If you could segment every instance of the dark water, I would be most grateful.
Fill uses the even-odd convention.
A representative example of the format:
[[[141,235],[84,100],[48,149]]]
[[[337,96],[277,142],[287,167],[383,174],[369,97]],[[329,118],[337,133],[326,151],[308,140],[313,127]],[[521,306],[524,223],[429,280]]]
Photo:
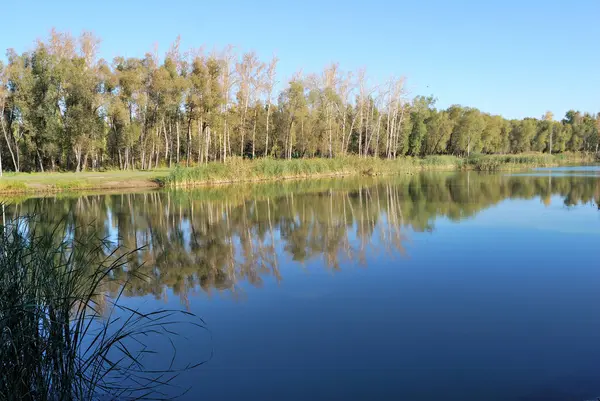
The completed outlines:
[[[36,209],[50,221],[63,221],[79,230],[97,230],[129,250],[148,245],[131,256],[132,263],[143,263],[144,279],[133,279],[122,301],[128,306],[146,311],[162,308],[188,309],[205,320],[211,332],[189,330],[177,344],[178,358],[211,361],[197,369],[181,374],[175,383],[192,389],[182,399],[240,400],[245,399],[305,400],[358,399],[437,400],[589,400],[600,395],[600,181],[596,169],[576,170],[538,170],[529,175],[419,174],[380,179],[345,179],[203,189],[197,191],[85,196],[28,200],[6,209],[5,218]],[[160,349],[168,344],[149,344]]]

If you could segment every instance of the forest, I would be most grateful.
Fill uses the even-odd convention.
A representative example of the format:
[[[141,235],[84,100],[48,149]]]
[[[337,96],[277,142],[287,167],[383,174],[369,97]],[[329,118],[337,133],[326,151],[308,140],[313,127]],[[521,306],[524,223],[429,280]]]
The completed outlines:
[[[8,48],[5,63],[0,62],[0,167],[12,171],[83,171],[87,169],[150,169],[178,165],[188,166],[237,158],[252,159],[262,157],[285,159],[318,157],[329,158],[346,156],[394,158],[405,156],[495,154],[533,152],[599,152],[600,115],[571,110],[558,122],[549,111],[538,118],[512,120],[458,104],[438,110],[434,96],[409,97],[404,76],[377,83],[367,76],[365,68],[355,72],[344,72],[335,62],[314,75],[299,72],[290,78],[277,75],[278,59],[260,60],[255,52],[238,53],[233,46],[209,52],[198,49],[182,50],[178,37],[163,57],[155,49],[141,58],[114,57],[111,62],[98,57],[100,39],[87,31],[76,37],[53,29],[46,40],[38,40],[32,50],[20,53]]]

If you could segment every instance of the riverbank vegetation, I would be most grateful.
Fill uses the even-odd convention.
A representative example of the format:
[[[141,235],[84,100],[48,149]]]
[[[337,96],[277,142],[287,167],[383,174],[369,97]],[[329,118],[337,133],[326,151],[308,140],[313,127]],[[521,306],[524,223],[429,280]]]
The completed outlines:
[[[169,187],[187,187],[199,185],[251,181],[271,180],[328,176],[379,175],[397,174],[405,172],[413,173],[425,170],[470,170],[485,171],[514,170],[535,167],[548,167],[572,164],[590,163],[596,160],[594,155],[564,153],[559,155],[541,154],[502,155],[478,155],[462,158],[451,156],[428,156],[423,158],[407,157],[390,160],[370,157],[366,158],[357,157],[306,159],[276,160],[265,158],[253,161],[237,158],[224,163],[211,163],[191,168],[175,168],[165,179],[160,179],[161,185]]]
[[[209,53],[196,49],[182,50],[177,39],[163,56],[155,50],[140,58],[116,56],[111,60],[98,59],[99,39],[87,32],[77,38],[52,30],[47,41],[38,41],[32,49],[21,53],[8,49],[6,63],[0,66],[0,167],[13,171],[73,171],[109,169],[155,169],[162,166],[193,165],[227,161],[235,157],[249,159],[267,157],[278,159],[360,157],[373,156],[388,159],[442,155],[465,157],[474,154],[513,154],[533,151],[551,154],[566,152],[598,152],[598,115],[571,110],[558,122],[550,112],[541,117],[512,120],[458,105],[438,110],[433,97],[408,98],[404,78],[394,78],[384,82],[376,82],[369,78],[364,69],[354,72],[343,71],[337,64],[328,65],[322,72],[282,77],[277,74],[277,58],[261,61],[254,52],[236,54],[231,47]]]
[[[474,155],[464,158],[448,155],[434,155],[421,158],[408,156],[391,160],[371,157],[361,158],[354,156],[334,158],[312,158],[285,160],[266,158],[251,160],[234,157],[224,163],[212,162],[192,167],[181,167],[147,170],[121,170],[56,173],[52,172],[38,173],[6,173],[0,181],[0,194],[6,195],[44,193],[66,193],[70,192],[143,190],[165,187],[190,187],[194,186],[226,183],[325,177],[330,176],[368,176],[397,174],[436,170],[466,170],[487,171],[514,170],[532,168],[594,163],[599,160],[592,154],[566,152],[554,155],[535,153],[512,155]]]
[[[82,228],[67,220],[56,220],[51,224],[41,217],[19,215],[7,220],[4,204],[0,229],[0,399],[29,401],[119,399],[135,399],[152,396],[177,373],[177,365],[165,366],[161,372],[144,369],[144,358],[152,350],[143,346],[151,337],[155,344],[163,337],[172,337],[175,326],[182,323],[181,316],[185,313],[165,310],[144,313],[121,306],[118,301],[127,284],[126,280],[118,280],[119,272],[127,263],[129,278],[143,279],[130,259],[131,252],[118,252],[113,245],[98,238],[91,226]],[[107,286],[115,290],[112,297],[107,294]],[[52,211],[44,209],[43,215],[47,216]]]
[[[170,174],[170,169],[157,169],[149,171],[130,170],[90,171],[77,173],[69,172],[20,173],[5,173],[0,182],[0,193],[8,194],[29,193],[51,193],[75,191],[100,190],[113,190],[158,188],[161,184],[157,181]]]

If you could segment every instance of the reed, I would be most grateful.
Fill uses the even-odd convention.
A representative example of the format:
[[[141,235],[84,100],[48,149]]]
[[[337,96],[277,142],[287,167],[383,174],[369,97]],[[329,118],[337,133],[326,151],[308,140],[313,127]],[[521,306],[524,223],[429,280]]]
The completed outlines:
[[[129,266],[129,253],[117,258],[113,245],[92,233],[76,237],[70,225],[58,225],[51,229],[40,227],[35,216],[18,217],[0,228],[0,400],[71,400],[155,398],[181,370],[190,369],[196,366],[189,364],[179,368],[171,364],[160,370],[148,371],[144,366],[144,356],[155,351],[144,346],[144,340],[149,336],[176,337],[176,326],[180,324],[192,324],[201,329],[205,328],[202,321],[183,311],[166,310],[144,313],[119,305],[120,296],[109,300],[103,288],[116,270]],[[134,277],[137,271],[128,267],[129,277]]]

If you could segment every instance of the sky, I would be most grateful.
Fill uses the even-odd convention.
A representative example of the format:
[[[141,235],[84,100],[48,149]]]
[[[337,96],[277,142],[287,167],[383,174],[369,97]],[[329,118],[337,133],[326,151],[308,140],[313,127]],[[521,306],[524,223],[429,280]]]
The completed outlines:
[[[93,0],[18,1],[0,0],[5,3],[0,21],[0,49],[14,48],[18,52],[32,49],[37,38],[45,38],[52,27],[76,35],[85,29],[102,38],[100,56],[108,60],[116,56],[141,57],[157,43],[162,55],[176,37],[181,35],[183,49],[202,46],[208,51],[232,44],[240,51],[254,50],[265,62],[275,54],[279,59],[278,80],[283,83],[301,68],[304,73],[316,73],[332,62],[338,62],[343,71],[365,68],[373,84],[383,82],[392,76],[406,76],[409,95],[432,95],[438,99],[437,107],[444,108],[454,104],[476,107],[483,111],[511,118],[540,117],[549,109],[559,120],[568,109],[600,113],[600,52],[597,47],[600,36],[600,0],[494,0],[488,1],[414,0],[410,1],[386,0],[225,1],[181,0],[175,1]]]

